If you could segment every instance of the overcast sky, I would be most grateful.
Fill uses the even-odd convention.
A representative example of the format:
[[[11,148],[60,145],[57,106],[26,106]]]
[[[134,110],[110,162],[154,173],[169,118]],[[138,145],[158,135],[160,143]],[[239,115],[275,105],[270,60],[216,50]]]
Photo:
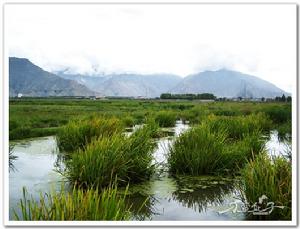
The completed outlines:
[[[201,71],[227,68],[258,76],[273,83],[286,91],[290,92],[296,76],[296,5],[291,5],[41,5],[5,5],[5,37],[9,55],[19,57],[25,57],[46,70],[56,71],[68,68],[69,72],[93,74],[98,72],[113,73],[125,72],[148,73],[172,73],[184,76]]]

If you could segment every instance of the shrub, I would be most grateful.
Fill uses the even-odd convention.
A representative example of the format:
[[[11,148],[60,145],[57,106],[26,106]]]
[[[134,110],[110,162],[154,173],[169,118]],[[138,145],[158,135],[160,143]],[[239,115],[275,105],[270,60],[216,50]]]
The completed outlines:
[[[67,176],[71,182],[84,186],[92,186],[103,187],[109,185],[117,175],[118,179],[118,182],[122,184],[129,181],[136,182],[146,179],[153,173],[152,154],[155,144],[152,140],[151,136],[156,129],[151,125],[145,125],[144,127],[139,129],[128,138],[123,135],[117,133],[109,137],[105,136],[94,140],[83,149],[81,149],[72,155],[71,160],[67,162]]]
[[[87,144],[91,142],[92,138],[106,136],[111,136],[118,132],[122,131],[123,125],[118,119],[114,118],[99,118],[91,117],[93,118],[82,120],[74,120],[70,121],[67,125],[63,126],[58,132],[57,137],[58,146],[62,151],[71,152],[81,148],[82,149]]]
[[[194,127],[189,130],[178,137],[170,148],[168,159],[169,169],[171,173],[176,174],[181,174],[198,175],[214,173],[218,164],[218,162],[221,158],[223,148],[225,143],[226,135],[225,131],[213,132],[208,124],[201,124],[200,126]]]
[[[74,188],[70,193],[66,192],[62,189],[59,193],[53,191],[49,194],[40,195],[40,200],[36,201],[33,197],[29,198],[26,189],[23,187],[23,199],[21,199],[19,204],[20,214],[18,214],[14,209],[14,216],[16,220],[28,220],[32,221],[41,220],[45,221],[48,220],[57,221],[64,220],[127,220],[131,217],[125,203],[125,195],[121,197],[117,196],[117,187],[110,187],[101,191],[97,189],[78,190]]]
[[[248,204],[252,205],[257,202],[259,202],[259,198],[263,195],[267,196],[269,201],[274,202],[276,206],[285,206],[284,209],[279,209],[275,208],[271,215],[272,218],[277,219],[291,219],[291,201],[292,183],[291,176],[292,178],[291,164],[288,160],[282,157],[276,157],[272,159],[268,156],[266,152],[263,152],[254,159],[250,161],[242,171],[242,176],[244,183],[244,191]]]
[[[155,118],[155,120],[161,128],[162,127],[171,127],[175,126],[176,120],[176,114],[172,112],[168,111],[162,111],[158,112]]]

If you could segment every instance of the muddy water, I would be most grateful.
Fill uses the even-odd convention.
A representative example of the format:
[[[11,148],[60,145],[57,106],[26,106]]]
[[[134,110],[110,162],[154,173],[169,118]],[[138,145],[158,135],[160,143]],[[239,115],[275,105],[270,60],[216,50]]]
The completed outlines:
[[[167,152],[174,139],[189,128],[189,127],[178,120],[174,128],[165,129],[173,136],[157,139],[157,148],[154,153],[154,162],[157,167],[157,171],[150,181],[130,187],[127,201],[132,206],[131,210],[134,214],[133,220],[241,220],[245,219],[244,213],[232,213],[231,211],[221,214],[218,212],[228,209],[233,202],[239,202],[239,193],[235,186],[235,180],[223,178],[209,177],[189,177],[185,176],[173,178],[168,175],[166,163],[167,163]],[[25,186],[34,199],[38,199],[40,192],[46,193],[52,188],[59,189],[63,177],[54,170],[60,170],[63,165],[58,163],[59,156],[55,137],[51,137],[37,138],[30,140],[11,143],[13,147],[13,154],[19,158],[13,161],[15,170],[10,171],[9,178],[9,193],[10,217],[12,220],[12,208],[17,209],[17,203],[22,196],[22,187]],[[283,143],[278,141],[277,132],[272,132],[266,146],[270,153],[276,153],[283,152]]]

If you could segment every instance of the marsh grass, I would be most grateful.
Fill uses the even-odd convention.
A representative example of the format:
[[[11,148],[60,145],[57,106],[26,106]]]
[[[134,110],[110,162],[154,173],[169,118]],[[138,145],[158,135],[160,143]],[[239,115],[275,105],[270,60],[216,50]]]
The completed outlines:
[[[87,190],[73,188],[72,192],[67,192],[62,188],[60,192],[51,191],[50,193],[40,194],[40,199],[36,200],[31,196],[30,198],[25,188],[23,188],[23,197],[19,203],[19,208],[20,212],[19,214],[14,210],[14,216],[15,220],[27,220],[34,221],[39,220],[46,221],[50,220],[55,221],[84,220],[128,220],[130,217],[130,213],[125,203],[126,192],[122,197],[118,195],[116,185],[102,190],[94,189],[85,189]]]
[[[170,148],[168,156],[169,171],[174,174],[180,174],[197,175],[210,174],[215,172],[219,161],[221,158],[223,149],[227,136],[226,131],[213,132],[210,127],[206,124],[202,124],[192,128],[178,137]]]
[[[118,179],[118,184],[125,184],[128,182],[137,182],[149,178],[154,171],[154,167],[151,163],[153,159],[152,153],[156,145],[152,137],[153,134],[157,129],[156,125],[148,124],[137,130],[131,135],[128,138],[121,133],[116,133],[111,136],[106,136],[93,139],[90,144],[74,153],[69,161],[67,161],[67,170],[66,177],[72,182],[87,187],[95,186],[96,187],[104,187],[110,184],[117,175]]]
[[[252,159],[261,152],[265,145],[265,141],[262,137],[262,133],[257,131],[253,133],[242,136],[244,137],[240,140],[234,141],[230,141],[224,146],[224,150],[222,151],[222,155],[217,167],[217,171],[220,173],[227,173],[232,175],[234,174],[238,174],[243,167],[244,167],[248,160]]]
[[[251,134],[255,132],[259,132],[266,131],[270,129],[272,124],[271,122],[266,115],[262,113],[257,113],[259,114],[253,114],[246,116],[238,116],[234,117],[220,116],[211,115],[205,120],[203,121],[205,122],[210,126],[213,131],[217,132],[226,130],[228,134],[228,137],[234,139],[232,140],[243,139],[244,135]]]
[[[57,140],[58,146],[61,151],[68,152],[72,152],[79,149],[83,149],[87,144],[91,142],[93,138],[98,138],[107,136],[111,136],[123,130],[123,124],[119,119],[113,118],[95,117],[91,117],[88,119],[72,120],[66,125],[61,128],[58,132],[57,136]]]
[[[176,120],[176,113],[169,111],[161,111],[157,113],[155,117],[155,121],[157,122],[160,127],[171,127],[175,126]]]
[[[202,122],[202,124],[191,128],[191,130],[180,136],[175,141],[169,152],[169,156],[168,163],[170,168],[170,172],[174,174],[202,175],[205,174],[237,174],[244,166],[248,160],[253,158],[261,151],[264,146],[264,142],[261,125],[267,129],[269,125],[269,122],[264,115],[261,113],[256,115],[251,115],[244,117],[225,117],[209,116],[207,120]]]
[[[262,109],[263,112],[267,115],[268,115],[271,120],[276,124],[281,124],[290,121],[292,117],[291,109],[291,105],[290,104],[286,104],[281,106],[277,105],[269,106]]]
[[[284,206],[284,208],[282,209],[275,208],[271,215],[272,219],[280,219],[291,220],[292,188],[292,179],[291,162],[287,159],[283,157],[275,157],[271,159],[266,152],[261,152],[263,153],[258,154],[256,158],[250,161],[242,171],[242,176],[244,183],[244,192],[248,203],[252,205],[257,202],[259,202],[259,198],[263,195],[267,196],[269,201],[274,202],[276,206]]]
[[[122,120],[122,121],[126,127],[133,127],[136,122],[132,116],[126,115],[128,116],[123,117]]]
[[[292,133],[292,125],[291,121],[288,121],[284,123],[277,126],[277,128],[276,128],[278,132],[278,138],[280,141],[284,141],[286,140],[291,141]]]

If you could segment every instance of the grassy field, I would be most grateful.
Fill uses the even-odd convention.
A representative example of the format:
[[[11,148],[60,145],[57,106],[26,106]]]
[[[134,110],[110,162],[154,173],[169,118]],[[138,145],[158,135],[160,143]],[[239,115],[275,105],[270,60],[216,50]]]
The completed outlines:
[[[212,102],[190,101],[174,101],[152,100],[103,100],[75,99],[11,99],[9,103],[9,132],[10,140],[21,139],[41,136],[54,135],[59,131],[61,126],[67,124],[70,120],[83,119],[93,116],[102,116],[119,118],[123,121],[125,126],[131,126],[135,124],[147,122],[147,119],[154,118],[161,127],[174,125],[175,118],[189,121],[193,124],[197,124],[206,119],[208,115],[213,114],[217,116],[232,117],[248,115],[254,113],[263,112],[268,115],[273,122],[272,127],[281,130],[281,132],[291,132],[291,127],[290,123],[291,117],[291,103],[269,102],[270,103],[250,102]]]

